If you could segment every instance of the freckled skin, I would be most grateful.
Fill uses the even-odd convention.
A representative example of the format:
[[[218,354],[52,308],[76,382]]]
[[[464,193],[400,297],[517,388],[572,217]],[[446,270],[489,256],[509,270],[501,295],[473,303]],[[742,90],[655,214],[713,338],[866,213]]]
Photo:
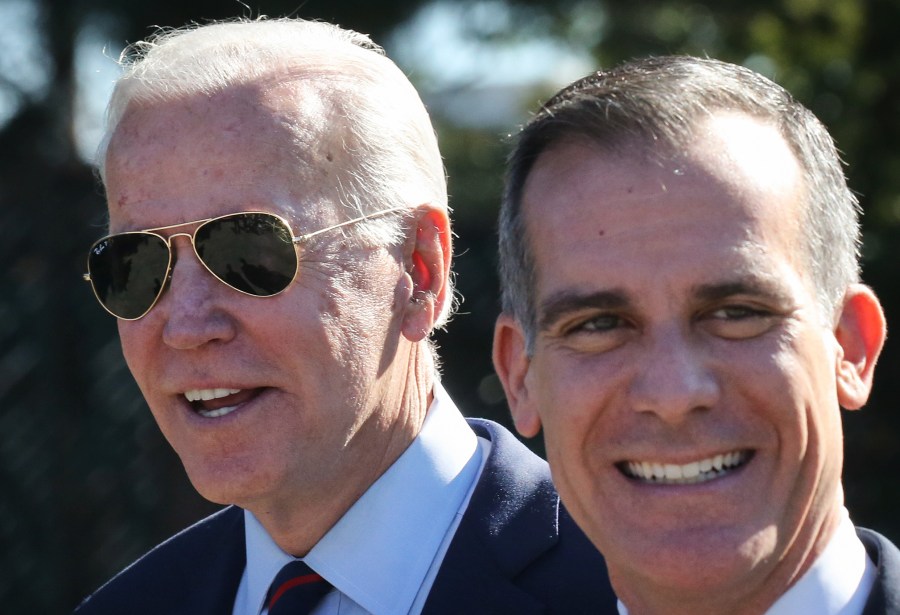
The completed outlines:
[[[305,253],[296,282],[280,295],[266,299],[241,295],[211,277],[194,257],[185,238],[174,239],[177,258],[169,288],[149,314],[138,321],[118,323],[125,358],[162,431],[180,457],[195,488],[209,500],[235,504],[253,510],[283,549],[300,555],[311,546],[408,445],[422,424],[425,405],[404,403],[409,369],[419,349],[400,334],[402,308],[410,303],[395,301],[405,274],[398,254],[384,249],[348,249],[335,244],[337,238],[322,237],[322,251]],[[111,142],[106,167],[112,231],[152,228],[247,210],[271,211],[289,219],[297,234],[329,225],[335,217],[330,187],[320,183],[312,161],[319,153],[305,150],[272,114],[292,113],[294,93],[249,88],[220,95],[128,109]],[[244,407],[220,420],[203,420],[189,408],[181,393],[192,388],[253,389],[262,392]],[[317,118],[306,122],[309,144],[327,140],[314,135]],[[315,97],[307,91],[310,104],[300,108],[316,111]]]

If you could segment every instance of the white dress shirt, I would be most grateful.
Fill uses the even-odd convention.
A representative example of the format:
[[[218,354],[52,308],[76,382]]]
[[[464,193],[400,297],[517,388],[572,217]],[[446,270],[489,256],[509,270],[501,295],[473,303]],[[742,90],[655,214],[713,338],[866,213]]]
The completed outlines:
[[[766,611],[765,615],[861,615],[875,580],[876,568],[858,537],[846,509],[844,507],[840,525],[825,549],[806,573]],[[618,604],[620,615],[628,615],[627,609],[620,600]]]
[[[313,615],[388,615],[417,614],[421,611],[448,547],[470,498],[490,446],[489,442],[476,436],[443,388],[436,382],[433,400],[419,435],[397,460],[359,499],[302,560],[333,585],[333,589],[313,611]],[[251,512],[244,510],[247,564],[237,592],[233,615],[258,615],[265,612],[263,603],[270,584],[280,569],[294,558],[279,548]]]

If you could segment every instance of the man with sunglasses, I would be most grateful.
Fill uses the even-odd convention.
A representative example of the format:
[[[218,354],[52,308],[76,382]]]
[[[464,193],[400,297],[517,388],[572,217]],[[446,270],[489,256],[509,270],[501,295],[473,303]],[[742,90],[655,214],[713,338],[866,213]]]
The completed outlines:
[[[110,235],[91,246],[87,276],[101,305],[117,319],[125,358],[156,420],[201,495],[230,506],[159,546],[85,600],[80,613],[276,615],[297,600],[293,613],[395,615],[405,613],[604,613],[616,608],[601,558],[559,505],[546,465],[496,424],[464,420],[436,379],[430,333],[446,321],[452,305],[450,232],[444,171],[429,117],[410,83],[367,37],[326,24],[286,19],[211,25],[168,33],[135,47],[139,53],[115,86],[100,165],[109,205]]]
[[[580,79],[550,99],[521,132],[510,160],[500,226],[504,313],[496,325],[494,358],[519,432],[529,437],[543,431],[555,485],[575,518],[605,557],[622,614],[845,615],[900,614],[900,551],[882,535],[854,527],[843,504],[841,407],[855,411],[866,402],[885,335],[885,319],[873,290],[859,283],[857,209],[831,138],[816,118],[776,84],[742,67],[706,59],[667,57],[636,61]]]

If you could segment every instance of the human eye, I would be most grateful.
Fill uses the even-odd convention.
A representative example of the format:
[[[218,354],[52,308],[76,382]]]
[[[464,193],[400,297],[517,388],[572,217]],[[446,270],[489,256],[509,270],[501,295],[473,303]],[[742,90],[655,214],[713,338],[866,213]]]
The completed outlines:
[[[710,310],[703,319],[713,334],[726,339],[747,339],[756,337],[763,334],[772,328],[777,320],[777,314],[771,310],[751,305],[739,304],[729,304]]]
[[[629,339],[629,332],[633,329],[627,319],[617,314],[604,313],[579,316],[571,319],[564,323],[554,332],[548,332],[548,336],[554,345],[582,354],[595,354],[608,352],[619,347]]]
[[[542,339],[550,346],[580,353],[593,353],[604,352],[620,345],[628,340],[628,331],[634,331],[637,313],[626,295],[621,291],[615,289],[593,292],[559,292],[542,303],[538,319]]]
[[[613,314],[601,314],[599,315],[592,315],[582,320],[578,320],[569,327],[567,333],[570,334],[579,334],[583,333],[588,334],[605,333],[614,331],[620,328],[624,325],[624,321],[620,316]]]
[[[745,305],[727,305],[713,310],[711,317],[722,320],[742,320],[754,318],[759,318],[770,314],[767,310],[762,309]]]

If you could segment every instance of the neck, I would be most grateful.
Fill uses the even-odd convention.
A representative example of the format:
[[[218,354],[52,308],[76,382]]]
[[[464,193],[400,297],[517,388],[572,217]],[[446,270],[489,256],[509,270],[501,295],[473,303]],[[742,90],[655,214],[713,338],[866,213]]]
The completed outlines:
[[[610,577],[616,593],[627,608],[629,615],[718,615],[725,613],[732,615],[762,615],[792,586],[805,574],[825,549],[837,530],[841,520],[842,496],[838,496],[837,505],[820,519],[818,523],[802,529],[791,538],[776,565],[765,572],[759,564],[759,571],[748,570],[723,581],[686,588],[661,585],[653,579],[632,577],[628,580],[610,568]]]
[[[299,470],[305,473],[322,476],[320,480],[306,481],[300,490],[290,490],[288,496],[240,505],[251,511],[282,550],[300,558],[308,553],[334,525],[404,452],[420,431],[433,396],[434,375],[430,352],[425,342],[408,345],[409,352],[395,357],[395,363],[372,388],[374,400],[368,410],[361,411],[342,448],[335,451],[333,459],[321,460],[318,467]]]

